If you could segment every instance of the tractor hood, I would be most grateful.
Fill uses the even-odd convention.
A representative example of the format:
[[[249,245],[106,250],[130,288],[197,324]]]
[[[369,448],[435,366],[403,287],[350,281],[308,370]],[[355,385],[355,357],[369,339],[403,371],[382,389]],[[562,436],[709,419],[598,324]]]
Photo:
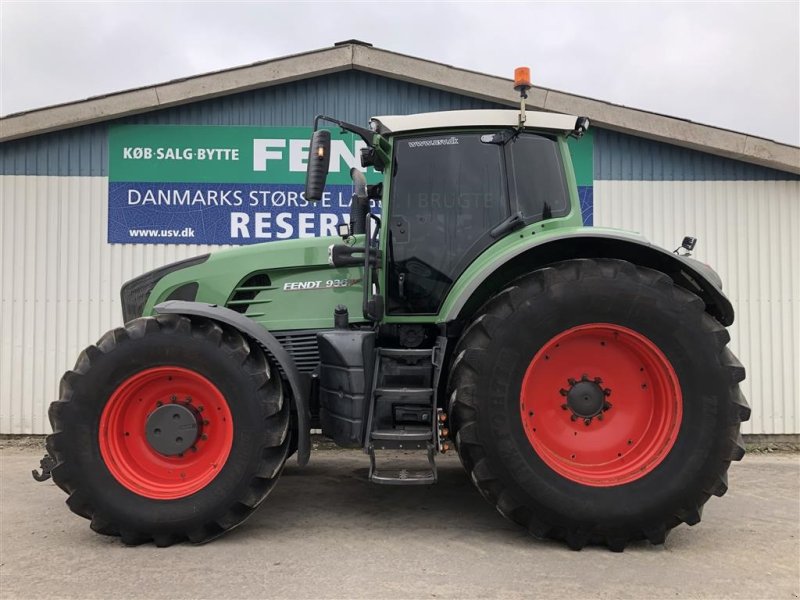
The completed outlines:
[[[272,242],[224,249],[197,258],[180,261],[145,274],[125,284],[121,291],[125,321],[139,316],[154,314],[154,305],[171,300],[197,301],[228,307],[271,326],[291,327],[302,328],[323,327],[332,317],[332,307],[340,302],[353,307],[352,312],[360,313],[361,292],[360,283],[362,274],[358,268],[334,268],[328,264],[328,247],[340,239],[332,237],[316,237]],[[336,298],[329,298],[324,290],[329,291]]]

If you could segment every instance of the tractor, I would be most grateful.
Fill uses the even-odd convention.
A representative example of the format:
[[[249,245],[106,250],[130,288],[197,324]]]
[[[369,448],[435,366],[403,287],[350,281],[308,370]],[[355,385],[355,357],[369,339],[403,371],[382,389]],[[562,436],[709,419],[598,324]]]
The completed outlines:
[[[514,83],[521,96],[519,110],[466,110],[372,118],[366,128],[325,116],[316,117],[309,150],[304,201],[314,204],[324,197],[331,152],[331,125],[363,139],[360,162],[381,177],[369,185],[362,169],[352,168],[353,193],[348,222],[340,223],[335,236],[287,240],[222,250],[164,266],[125,283],[120,291],[124,323],[84,350],[62,380],[58,400],[50,405],[45,471],[69,496],[66,504],[101,534],[120,536],[124,544],[206,543],[243,522],[263,503],[292,455],[301,467],[309,461],[312,428],[342,447],[363,449],[369,460],[368,480],[380,485],[429,485],[437,482],[437,455],[455,450],[479,493],[503,515],[535,536],[563,541],[574,550],[595,543],[619,552],[636,539],[661,545],[674,526],[699,523],[707,499],[726,493],[728,465],[745,454],[739,426],[751,413],[739,387],[746,371],[727,347],[734,312],[717,273],[691,256],[693,237],[675,251],[664,250],[632,232],[584,226],[567,138],[580,138],[590,125],[586,117],[525,110],[529,74],[521,68]],[[409,463],[394,468],[398,453]]]

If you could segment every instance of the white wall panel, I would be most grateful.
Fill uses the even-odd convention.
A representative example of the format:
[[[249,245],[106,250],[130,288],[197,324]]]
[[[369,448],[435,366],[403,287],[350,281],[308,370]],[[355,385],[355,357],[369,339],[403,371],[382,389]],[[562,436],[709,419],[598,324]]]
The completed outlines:
[[[742,387],[753,409],[751,421],[743,426],[744,433],[800,433],[800,181],[594,181],[594,221],[596,225],[639,231],[653,242],[671,250],[678,246],[684,234],[699,238],[694,257],[713,266],[723,278],[724,288],[736,310],[736,320],[731,329],[731,347],[745,365],[748,375]]]
[[[0,433],[45,433],[50,431],[46,407],[57,397],[59,380],[64,371],[72,367],[80,351],[96,341],[105,331],[122,323],[119,288],[125,281],[157,266],[206,252],[210,246],[158,245],[111,245],[106,242],[108,181],[106,177],[0,176],[0,299]]]
[[[68,177],[0,176],[0,333],[0,433],[48,433],[47,406],[56,396],[62,371],[72,367],[79,352],[110,328],[122,323],[118,294],[122,282],[157,266],[208,251],[209,247],[173,245],[107,245],[107,179],[102,177]],[[700,237],[695,256],[718,269],[738,314],[732,330],[732,346],[749,371],[744,387],[753,408],[753,418],[744,430],[753,433],[800,433],[800,182],[725,182],[595,181],[595,224],[641,231],[654,242],[673,249],[685,233]]]

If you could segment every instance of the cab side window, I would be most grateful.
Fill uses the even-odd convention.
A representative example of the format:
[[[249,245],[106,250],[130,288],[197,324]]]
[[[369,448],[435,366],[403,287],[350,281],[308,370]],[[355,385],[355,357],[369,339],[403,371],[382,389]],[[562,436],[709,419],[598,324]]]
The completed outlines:
[[[508,143],[511,167],[510,188],[516,200],[518,210],[522,212],[526,222],[534,222],[567,215],[570,207],[569,196],[558,142],[550,138],[533,134],[521,134]]]

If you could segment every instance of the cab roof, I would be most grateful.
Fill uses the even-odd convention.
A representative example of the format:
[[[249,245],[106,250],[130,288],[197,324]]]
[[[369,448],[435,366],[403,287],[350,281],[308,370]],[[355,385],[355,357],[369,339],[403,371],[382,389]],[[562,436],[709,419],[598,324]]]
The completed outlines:
[[[488,110],[462,110],[422,113],[409,115],[372,117],[371,121],[378,132],[382,134],[464,127],[516,127],[519,123],[519,112],[515,110],[490,109]],[[538,111],[526,111],[525,128],[566,132],[574,131],[578,117],[564,114]]]

